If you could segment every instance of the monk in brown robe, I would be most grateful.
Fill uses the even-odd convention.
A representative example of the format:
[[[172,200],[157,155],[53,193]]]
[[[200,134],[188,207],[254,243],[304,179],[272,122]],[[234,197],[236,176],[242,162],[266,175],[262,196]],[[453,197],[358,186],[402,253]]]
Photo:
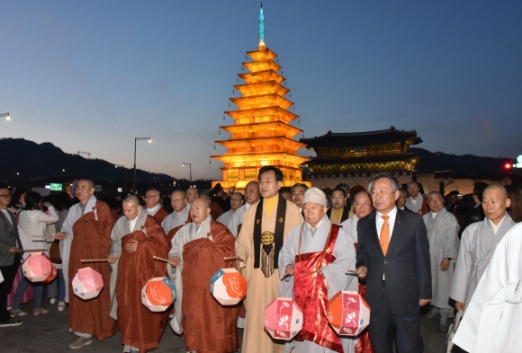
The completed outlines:
[[[160,226],[163,221],[169,214],[162,206],[160,202],[161,200],[161,195],[159,191],[155,189],[151,189],[147,191],[145,198],[146,213],[150,215],[155,218]]]
[[[70,208],[68,215],[62,226],[62,232],[57,233],[56,238],[64,242],[62,254],[63,265],[67,286],[67,299],[69,303],[69,320],[71,331],[81,337],[69,346],[73,350],[92,343],[91,337],[95,336],[99,341],[112,336],[117,332],[117,323],[109,315],[111,305],[109,289],[110,279],[110,270],[106,263],[100,262],[87,265],[102,275],[104,286],[98,297],[85,301],[73,294],[72,280],[79,269],[88,266],[81,263],[81,259],[107,259],[111,248],[111,231],[114,224],[114,218],[108,205],[104,202],[97,200],[94,194],[94,185],[92,181],[85,179],[79,181],[76,190],[76,195],[80,202]]]
[[[175,268],[174,278],[176,286],[177,298],[175,305],[175,317],[171,320],[171,325],[174,331],[179,334],[184,332],[186,351],[223,353],[236,351],[239,346],[236,326],[237,306],[228,307],[222,306],[212,296],[210,290],[210,281],[212,276],[225,265],[224,256],[235,256],[234,244],[236,239],[225,226],[211,218],[208,197],[199,197],[192,202],[190,212],[192,223],[183,226],[173,238],[171,251],[169,253],[169,264]]]
[[[147,352],[157,348],[167,322],[169,309],[163,312],[152,312],[142,304],[141,295],[141,290],[152,277],[161,277],[166,275],[166,263],[154,261],[152,256],[167,257],[170,246],[163,230],[154,218],[143,211],[136,196],[126,196],[122,204],[124,216],[120,218],[114,227],[111,236],[113,242],[109,259],[112,268],[111,283],[111,296],[112,300],[111,317],[118,320],[125,352]]]

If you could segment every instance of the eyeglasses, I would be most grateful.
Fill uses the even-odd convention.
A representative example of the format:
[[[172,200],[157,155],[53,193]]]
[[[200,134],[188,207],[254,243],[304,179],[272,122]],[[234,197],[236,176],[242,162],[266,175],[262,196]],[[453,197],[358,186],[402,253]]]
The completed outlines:
[[[12,196],[11,194],[1,194],[0,197],[8,198]]]
[[[172,201],[176,203],[181,202],[184,200],[182,199],[173,199]]]
[[[442,199],[431,199],[433,200],[430,200],[427,202],[432,204],[435,203],[441,203],[442,201]]]
[[[370,206],[371,204],[367,202],[362,203],[356,202],[354,202],[354,205],[359,206]]]
[[[145,196],[145,199],[156,198],[154,197],[158,197],[161,195],[147,195],[149,196]]]

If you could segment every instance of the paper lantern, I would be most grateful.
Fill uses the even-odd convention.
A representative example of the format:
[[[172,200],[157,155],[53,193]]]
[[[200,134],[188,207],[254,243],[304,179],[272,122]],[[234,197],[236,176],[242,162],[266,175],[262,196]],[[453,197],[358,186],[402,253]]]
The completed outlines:
[[[328,320],[333,329],[340,335],[344,335],[355,336],[362,332],[369,324],[370,314],[370,308],[363,298],[356,292],[349,291],[340,291],[329,300],[328,311]]]
[[[35,252],[30,254],[23,263],[22,266],[23,273],[26,278],[33,282],[42,282],[46,280],[52,273],[52,263],[48,256],[41,252]]]
[[[302,310],[296,302],[292,298],[278,297],[266,307],[264,317],[264,325],[266,329],[274,339],[281,340],[291,340],[297,333],[301,331],[303,322],[303,314]]]
[[[172,303],[176,300],[175,285],[166,277],[154,277],[148,281],[142,289],[142,302],[150,311],[155,312],[162,312],[168,309]]]
[[[56,267],[52,262],[51,267],[51,274],[42,282],[45,283],[49,283],[53,282],[57,275],[57,269]]]
[[[72,285],[75,296],[76,295],[80,298],[86,300],[94,298],[98,296],[104,286],[102,277],[100,273],[89,267],[85,267],[78,270],[72,281]]]
[[[222,268],[215,273],[211,279],[210,289],[211,293],[221,305],[225,306],[238,304],[246,295],[247,283],[243,276],[234,268]]]

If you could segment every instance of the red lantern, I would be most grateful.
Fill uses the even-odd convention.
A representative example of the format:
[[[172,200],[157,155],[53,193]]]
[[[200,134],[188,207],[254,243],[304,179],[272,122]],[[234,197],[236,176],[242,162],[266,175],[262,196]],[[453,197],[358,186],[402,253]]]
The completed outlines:
[[[291,340],[297,333],[301,331],[303,322],[303,313],[300,307],[292,298],[278,297],[266,307],[264,317],[264,325],[266,329],[274,339],[281,340]]]
[[[221,268],[211,279],[211,285],[210,290],[212,294],[220,304],[225,306],[238,304],[246,295],[247,283],[243,276],[234,268]]]
[[[23,273],[26,278],[33,282],[42,282],[46,280],[52,273],[52,263],[48,256],[41,252],[35,252],[31,254],[23,261],[22,267]]]
[[[156,277],[149,280],[142,289],[142,302],[150,311],[155,312],[162,312],[168,309],[172,303],[176,300],[175,286],[168,278],[164,277]]]
[[[329,322],[333,329],[340,335],[356,336],[361,332],[369,325],[370,313],[370,308],[363,298],[356,292],[347,291],[340,291],[329,300],[328,311],[328,316]]]

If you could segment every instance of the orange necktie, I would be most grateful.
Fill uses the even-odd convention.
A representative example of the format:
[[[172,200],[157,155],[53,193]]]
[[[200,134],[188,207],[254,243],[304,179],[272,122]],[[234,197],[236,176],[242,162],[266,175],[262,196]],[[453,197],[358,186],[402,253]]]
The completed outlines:
[[[381,229],[380,238],[380,244],[384,255],[386,255],[389,246],[390,240],[390,227],[388,222],[389,216],[387,215],[382,215],[381,217],[385,220]]]

